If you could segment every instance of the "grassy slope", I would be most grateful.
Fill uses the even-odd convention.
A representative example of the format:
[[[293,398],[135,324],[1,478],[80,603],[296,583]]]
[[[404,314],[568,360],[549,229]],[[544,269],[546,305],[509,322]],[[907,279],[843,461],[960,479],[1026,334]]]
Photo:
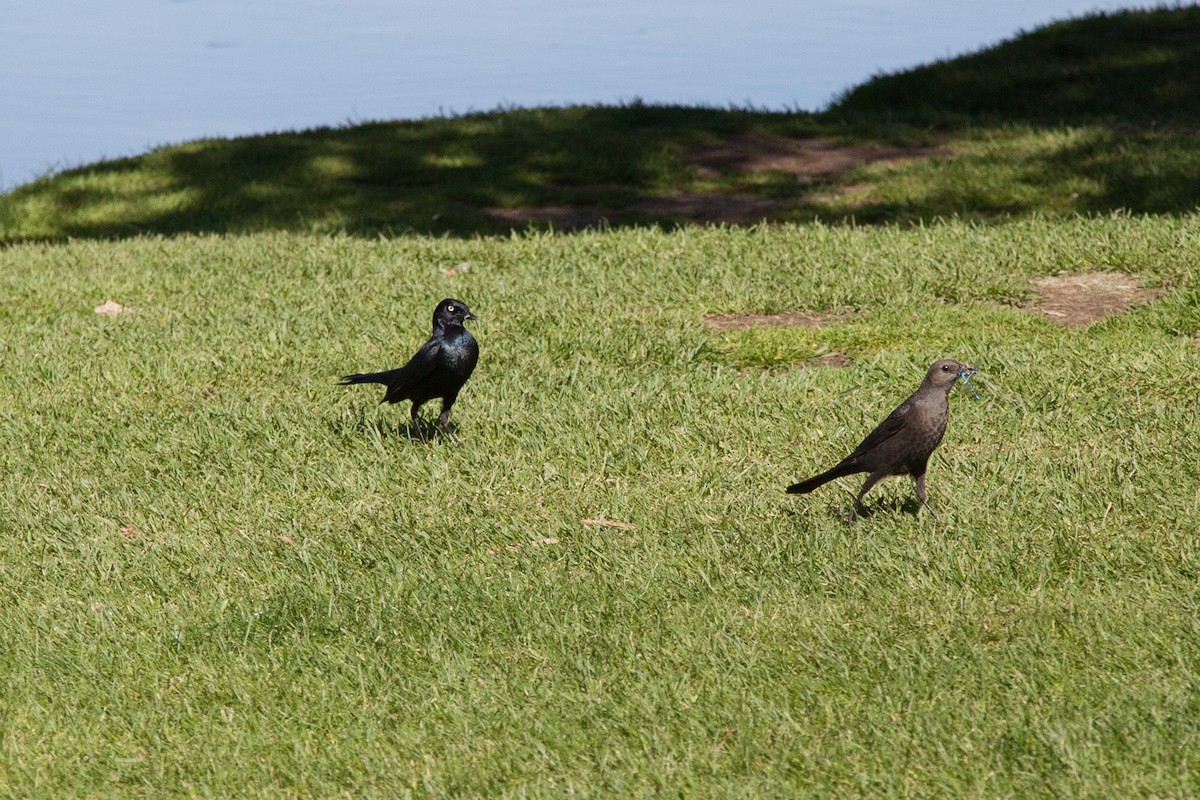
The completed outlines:
[[[902,231],[822,228],[626,232],[490,241],[365,241],[284,234],[13,247],[0,254],[5,293],[0,504],[5,739],[0,786],[28,794],[370,794],[642,794],[684,787],[704,796],[771,795],[798,790],[840,794],[1190,796],[1200,789],[1197,632],[1195,389],[1200,373],[1197,220],[1120,219]],[[956,392],[951,432],[929,476],[941,521],[917,514],[906,482],[879,491],[879,512],[848,529],[833,512],[855,489],[851,481],[799,499],[781,489],[846,449],[917,380],[926,362],[949,353],[979,363],[990,386],[980,401]],[[429,309],[443,294],[471,298],[485,358],[457,411],[465,448],[415,445],[403,435],[404,410],[375,407],[377,392],[332,385],[347,370],[389,365],[423,338]],[[760,312],[799,308],[846,311],[853,320],[822,335],[859,360],[852,370],[793,370],[785,341],[779,368],[742,371],[723,362],[732,335],[707,332],[702,315],[745,308]],[[1085,268],[1133,270],[1175,292],[1125,318],[1071,333],[996,300],[1021,296],[1028,276]],[[115,320],[91,313],[107,297],[139,309]],[[633,530],[582,525],[597,516],[635,524]],[[450,278],[440,270],[465,261],[473,268]]]
[[[1200,788],[1197,621],[1195,386],[1200,376],[1200,235],[1186,130],[1122,132],[1107,121],[1056,125],[1013,117],[992,127],[957,127],[953,108],[933,130],[868,120],[635,107],[538,111],[190,145],[66,174],[0,197],[0,331],[0,556],[1,794],[26,796],[597,795],[1195,796]],[[845,213],[920,221],[956,208],[987,219],[1038,212],[997,226],[693,228],[483,239],[479,204],[550,202],[600,186],[609,206],[640,192],[749,190],[733,175],[703,179],[679,167],[680,145],[766,124],[782,135],[840,131],[846,138],[954,137],[955,157],[857,172],[846,181],[875,181],[870,199],[841,199]],[[852,497],[852,480],[797,499],[781,488],[846,450],[942,354],[978,362],[988,383],[981,400],[956,392],[948,441],[931,464],[930,491],[941,521],[918,515],[901,480],[878,489],[877,513],[848,529],[833,512]],[[483,362],[455,412],[466,447],[418,446],[404,437],[404,409],[377,409],[374,390],[332,386],[344,371],[393,365],[425,336],[431,306],[445,294],[464,297],[479,314]],[[1066,331],[1016,309],[1033,276],[1085,270],[1131,271],[1169,292],[1151,305],[1084,331]],[[841,311],[842,322],[823,330],[713,333],[700,322],[707,312]],[[1156,217],[1074,217],[1061,196],[1075,191],[1092,212],[1127,205],[1157,187]],[[850,370],[796,370],[791,365],[829,348],[854,356]],[[410,227],[464,238],[313,236],[302,231],[376,232]],[[15,243],[45,237],[121,237],[138,231],[260,233]],[[109,320],[90,310],[110,297],[138,311]],[[631,529],[582,524],[600,516],[637,525]],[[480,142],[505,144],[473,167]],[[435,230],[429,211],[444,208],[451,222]],[[770,175],[750,189],[783,192]]]
[[[1020,121],[1047,124],[1087,120],[1128,123],[1142,128],[1167,124],[1195,125],[1200,104],[1200,85],[1193,78],[1200,70],[1200,6],[1179,7],[1101,14],[1055,23],[1018,36],[980,52],[879,77],[848,90],[832,107],[836,112],[873,117],[890,115],[909,121],[945,124],[957,116],[961,120]]]

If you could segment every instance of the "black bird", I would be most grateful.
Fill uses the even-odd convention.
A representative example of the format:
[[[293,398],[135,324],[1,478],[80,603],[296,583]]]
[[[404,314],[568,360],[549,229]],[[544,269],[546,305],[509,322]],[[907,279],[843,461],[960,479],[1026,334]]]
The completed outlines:
[[[914,478],[917,495],[921,503],[936,518],[935,514],[926,501],[925,476],[928,460],[939,444],[947,428],[950,392],[959,378],[967,379],[976,372],[973,367],[952,359],[943,359],[931,365],[920,388],[900,405],[862,441],[852,453],[832,468],[814,477],[788,487],[787,493],[805,494],[839,477],[862,472],[869,473],[854,502],[851,513],[851,520],[867,492],[879,481],[888,476],[909,474]]]
[[[341,378],[339,385],[374,383],[386,385],[387,390],[381,402],[395,403],[405,400],[412,400],[411,417],[421,442],[426,442],[418,414],[421,405],[434,398],[441,398],[443,404],[438,426],[457,444],[462,444],[448,426],[451,409],[460,391],[476,366],[479,351],[477,342],[465,327],[464,321],[477,319],[462,301],[444,298],[434,310],[432,335],[404,367],[383,372],[347,375]]]

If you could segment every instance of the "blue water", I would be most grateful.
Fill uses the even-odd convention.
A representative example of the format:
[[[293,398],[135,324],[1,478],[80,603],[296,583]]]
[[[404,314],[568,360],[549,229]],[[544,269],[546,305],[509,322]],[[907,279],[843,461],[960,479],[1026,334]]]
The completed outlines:
[[[1136,5],[1106,0],[821,0],[509,0],[503,3],[475,0],[116,0],[103,3],[74,0],[8,0],[0,3],[0,188],[8,188],[52,171],[192,139],[494,109],[498,106],[620,102],[634,100],[816,111],[842,90],[873,75],[973,50],[1056,19]]]

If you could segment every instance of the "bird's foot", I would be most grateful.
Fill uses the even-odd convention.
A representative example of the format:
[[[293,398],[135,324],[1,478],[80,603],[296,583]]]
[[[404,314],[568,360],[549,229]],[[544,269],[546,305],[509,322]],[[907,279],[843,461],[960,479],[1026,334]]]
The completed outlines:
[[[457,446],[461,447],[462,443],[455,434],[451,427],[449,420],[449,411],[443,411],[439,418],[438,424],[440,428],[453,442]]]

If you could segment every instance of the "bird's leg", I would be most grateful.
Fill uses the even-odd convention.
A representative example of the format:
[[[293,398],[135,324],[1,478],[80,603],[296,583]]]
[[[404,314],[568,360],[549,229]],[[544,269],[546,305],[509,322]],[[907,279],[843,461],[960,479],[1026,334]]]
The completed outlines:
[[[859,510],[866,512],[866,508],[862,504],[862,499],[875,484],[885,476],[881,474],[871,474],[867,478],[855,499],[851,511],[851,523],[855,518],[855,513]]]
[[[462,443],[450,428],[449,425],[450,409],[443,409],[439,417],[439,425],[442,429],[452,440],[454,444],[461,447]]]
[[[927,501],[926,496],[925,473],[923,472],[918,475],[914,476],[915,482],[916,493],[922,506],[924,506],[936,521],[937,515]]]
[[[423,433],[420,422],[419,413],[419,408],[415,403],[411,410],[411,417],[414,428],[415,427],[418,437],[423,444],[427,444],[428,443]]]

